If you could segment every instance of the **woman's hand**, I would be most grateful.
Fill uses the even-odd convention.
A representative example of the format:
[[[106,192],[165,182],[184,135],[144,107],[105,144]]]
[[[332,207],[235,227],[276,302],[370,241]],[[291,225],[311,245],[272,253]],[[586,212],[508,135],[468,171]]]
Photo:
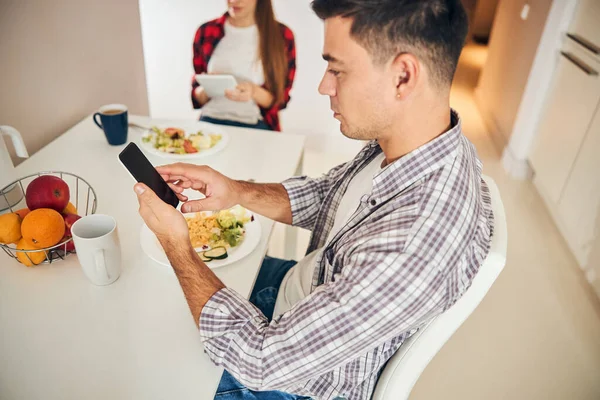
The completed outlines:
[[[225,90],[225,96],[232,101],[245,102],[252,100],[254,100],[254,95],[256,90],[256,86],[252,83],[248,82],[244,82],[237,85],[236,89],[232,90]]]
[[[194,91],[194,96],[200,105],[203,106],[207,103],[210,99],[204,90],[203,86],[198,86]]]

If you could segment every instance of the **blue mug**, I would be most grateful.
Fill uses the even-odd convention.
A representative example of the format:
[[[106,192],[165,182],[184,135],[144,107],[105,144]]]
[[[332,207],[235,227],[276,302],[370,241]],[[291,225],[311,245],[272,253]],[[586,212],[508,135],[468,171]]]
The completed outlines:
[[[93,119],[97,126],[104,131],[106,137],[110,145],[121,145],[127,143],[128,125],[128,111],[126,106],[121,104],[110,104],[102,107],[94,114]],[[99,116],[100,121],[97,120]]]

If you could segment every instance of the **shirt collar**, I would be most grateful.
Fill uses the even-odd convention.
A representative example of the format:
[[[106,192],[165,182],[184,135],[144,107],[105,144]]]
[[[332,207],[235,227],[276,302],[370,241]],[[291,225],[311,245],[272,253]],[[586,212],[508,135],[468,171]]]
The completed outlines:
[[[384,201],[402,191],[420,179],[445,165],[454,161],[462,135],[461,120],[456,110],[451,110],[451,122],[452,128],[434,139],[409,153],[385,167],[374,176],[372,196],[379,201]],[[372,159],[376,154],[380,154],[382,150],[377,141],[371,141],[364,150],[366,159]]]
[[[228,16],[229,15],[227,11],[225,14],[224,14],[216,20],[216,23],[221,26],[224,27],[225,24]]]

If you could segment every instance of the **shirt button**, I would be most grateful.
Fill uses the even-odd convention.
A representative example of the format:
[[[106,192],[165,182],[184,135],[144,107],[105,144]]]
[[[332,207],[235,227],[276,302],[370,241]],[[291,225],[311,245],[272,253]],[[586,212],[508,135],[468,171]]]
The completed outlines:
[[[370,204],[371,206],[375,206],[377,205],[377,201],[375,199],[371,199],[373,200],[370,200]]]

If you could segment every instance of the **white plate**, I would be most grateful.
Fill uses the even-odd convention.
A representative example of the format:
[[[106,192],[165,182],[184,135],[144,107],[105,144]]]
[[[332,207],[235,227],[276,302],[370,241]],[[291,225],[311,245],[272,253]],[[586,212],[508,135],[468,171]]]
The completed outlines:
[[[228,258],[221,260],[214,260],[207,263],[208,268],[214,269],[228,265],[238,261],[250,254],[258,245],[260,241],[262,232],[260,223],[256,219],[244,225],[245,232],[245,236],[241,244],[233,248],[228,248]],[[143,224],[140,234],[140,240],[142,249],[151,259],[164,266],[172,267],[161,245],[156,237],[146,224]],[[193,216],[195,213],[185,214],[183,216]]]
[[[150,143],[143,142],[142,138],[148,134],[147,132],[138,140],[141,148],[151,154],[168,159],[181,161],[206,157],[217,153],[224,149],[227,145],[229,141],[229,135],[223,128],[217,125],[201,121],[193,121],[184,124],[178,123],[180,124],[167,125],[161,124],[155,125],[160,129],[164,129],[170,127],[174,127],[182,129],[188,134],[197,133],[195,132],[202,131],[206,134],[218,134],[222,136],[221,140],[212,148],[204,150],[200,150],[196,153],[184,154],[177,154],[167,153],[154,148],[152,144]]]

